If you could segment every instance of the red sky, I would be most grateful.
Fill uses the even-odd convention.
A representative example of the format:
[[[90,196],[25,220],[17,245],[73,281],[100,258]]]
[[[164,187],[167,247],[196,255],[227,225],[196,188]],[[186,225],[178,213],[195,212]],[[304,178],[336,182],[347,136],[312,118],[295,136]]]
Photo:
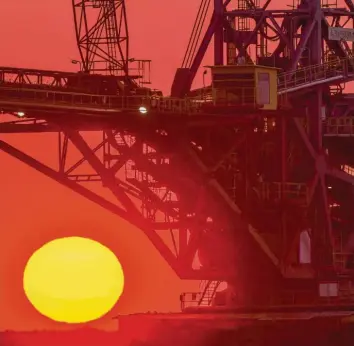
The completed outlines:
[[[4,154],[0,153],[1,166],[0,175],[1,207],[0,256],[0,330],[7,329],[22,330],[26,329],[59,327],[37,314],[26,301],[22,291],[21,280],[21,271],[28,257],[37,246],[53,237],[64,235],[63,230],[69,235],[74,231],[84,231],[83,235],[93,236],[115,250],[129,274],[127,278],[126,293],[111,316],[118,313],[128,313],[151,310],[164,311],[179,309],[179,294],[190,288],[188,284],[180,281],[141,232],[113,215]],[[22,67],[64,70],[74,70],[78,67],[69,61],[78,57],[74,36],[71,5],[71,1],[47,0],[18,0],[0,3],[0,41],[2,45],[0,65]],[[199,0],[178,1],[150,0],[136,0],[128,2],[132,57],[153,60],[153,76],[154,86],[168,91],[176,67],[180,64],[198,6]],[[54,160],[55,148],[47,149],[54,141],[46,136],[14,135],[5,139],[28,152],[49,162]],[[93,226],[91,230],[87,230],[87,225]],[[107,321],[100,323],[106,325]]]
[[[42,243],[56,236],[69,235],[74,231],[100,240],[112,248],[121,259],[127,270],[133,274],[127,280],[126,294],[110,316],[119,313],[130,313],[149,310],[166,311],[179,309],[179,293],[190,289],[190,284],[180,281],[141,232],[118,218],[6,155],[0,152],[1,167],[0,174],[1,207],[0,234],[0,330],[6,329],[23,330],[61,327],[39,316],[30,306],[23,295],[21,283],[21,271],[26,260],[33,250]],[[78,57],[74,36],[71,4],[70,0],[15,0],[0,2],[0,36],[1,48],[0,65],[22,67],[64,70],[74,70],[78,67],[69,61]],[[168,93],[175,70],[181,63],[200,0],[181,0],[177,1],[155,0],[127,0],[130,30],[132,57],[153,60],[152,76],[153,86]],[[47,135],[30,136],[24,135],[13,135],[5,139],[30,153],[42,157],[50,162],[55,154],[55,147],[49,150],[53,142]],[[99,324],[108,326],[110,322],[104,321]]]

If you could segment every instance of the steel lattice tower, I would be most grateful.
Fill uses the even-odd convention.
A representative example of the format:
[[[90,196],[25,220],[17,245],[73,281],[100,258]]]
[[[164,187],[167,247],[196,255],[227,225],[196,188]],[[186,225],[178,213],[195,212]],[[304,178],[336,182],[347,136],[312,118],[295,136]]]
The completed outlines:
[[[82,62],[82,68],[85,72],[100,73],[108,73],[114,75],[128,75],[129,45],[128,25],[126,15],[125,0],[72,0],[73,9],[77,42]]]

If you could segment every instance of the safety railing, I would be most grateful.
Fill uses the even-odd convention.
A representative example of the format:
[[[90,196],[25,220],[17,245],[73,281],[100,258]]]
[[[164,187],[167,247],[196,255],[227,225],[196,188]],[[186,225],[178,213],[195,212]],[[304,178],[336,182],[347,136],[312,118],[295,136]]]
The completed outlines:
[[[298,69],[294,71],[285,72],[278,75],[278,93],[284,93],[291,89],[297,88],[302,86],[305,87],[312,83],[316,83],[325,82],[334,78],[343,78],[348,75],[349,70],[349,66],[350,60],[354,59],[350,57],[351,58],[340,59],[333,61],[329,61],[322,64],[309,66],[307,67]]]
[[[280,201],[283,197],[290,200],[293,199],[300,201],[304,204],[308,205],[308,189],[307,184],[303,183],[299,183],[287,182],[283,183],[279,182],[261,182],[259,188],[261,198],[265,201]]]
[[[188,114],[198,113],[203,111],[207,112],[209,107],[217,107],[248,106],[256,108],[257,106],[257,88],[251,87],[241,87],[237,88],[232,88],[232,90],[221,90],[215,89],[213,94],[210,89],[205,92],[202,91],[195,96],[181,99],[179,98],[166,97],[156,100],[156,105],[152,108],[156,108],[159,112],[184,113],[190,113]]]
[[[185,292],[180,295],[180,306],[182,311],[186,309],[187,308],[200,306],[200,304],[199,303],[202,296],[202,293],[200,292]]]
[[[268,307],[279,307],[283,306],[289,308],[302,306],[309,304],[309,300],[311,300],[311,306],[316,307],[331,306],[335,306],[339,303],[343,303],[354,299],[354,285],[348,280],[342,280],[334,283],[336,287],[336,292],[326,292],[324,295],[320,286],[330,286],[325,282],[318,282],[318,292],[317,297],[311,294],[309,297],[309,291],[305,289],[289,290],[285,290],[281,292],[277,292],[268,296],[267,302],[259,306],[256,305],[253,307],[265,309]],[[189,308],[201,308],[202,306],[198,304],[200,295],[200,293],[185,293],[180,296],[181,310],[184,311]],[[226,301],[221,305],[217,304],[217,307],[222,306],[224,303],[226,306]],[[261,318],[267,318],[263,313]],[[329,287],[325,287],[329,291]],[[304,301],[305,298],[306,304]]]
[[[185,308],[192,307],[198,307],[211,306],[212,304],[218,288],[221,282],[219,281],[207,280],[203,280],[201,284],[201,292],[188,292],[182,293],[180,297],[181,308],[182,312]]]
[[[68,78],[74,78],[78,80],[83,77],[87,77],[86,73],[56,71],[29,69],[10,67],[1,67],[0,68],[0,83],[10,83],[23,85],[44,87],[47,86],[54,86],[63,87],[67,86]],[[151,60],[146,60],[130,59],[128,63],[128,73],[130,77],[138,80],[138,84],[150,84],[150,80]],[[120,68],[114,68],[114,75],[118,77],[125,77],[127,72]],[[92,66],[91,71],[101,72],[100,66],[105,61],[98,61]],[[127,62],[119,60],[117,66],[123,66]]]
[[[105,110],[109,109],[114,110],[136,110],[148,104],[150,98],[142,96],[119,96],[101,95],[78,93],[64,92],[60,91],[31,89],[2,87],[0,85],[0,104],[9,104],[13,103],[21,107],[22,103],[31,104],[62,106],[70,106],[95,108]]]
[[[324,134],[327,136],[354,136],[354,117],[329,117],[323,122],[323,126]]]
[[[82,108],[95,108],[102,111],[137,111],[140,109],[143,114],[153,109],[160,112],[194,113],[201,109],[201,104],[206,102],[203,100],[193,99],[159,98],[148,96],[118,96],[90,94],[65,92],[54,90],[27,89],[23,88],[4,87],[0,86],[0,104],[5,104],[13,103],[21,107],[22,103],[31,104],[58,106],[68,107],[72,106]]]
[[[152,109],[158,112],[163,113],[173,113],[192,114],[199,113],[204,105],[212,102],[211,100],[201,99],[197,97],[193,98],[188,98],[180,99],[182,98],[162,97],[164,98],[152,99],[150,103]]]
[[[169,113],[192,114],[209,111],[204,107],[209,106],[251,105],[255,106],[256,100],[256,88],[242,88],[234,89],[234,97],[231,99],[214,99],[210,96],[201,98],[200,97],[186,98],[159,97],[139,95],[140,96],[120,96],[89,94],[43,89],[29,89],[18,87],[0,86],[0,105],[15,106],[19,108],[27,106],[30,107],[34,105],[38,106],[67,107],[74,107],[94,109],[104,112],[107,111],[137,111],[140,109],[142,113],[146,113],[150,111],[155,111],[161,113]]]

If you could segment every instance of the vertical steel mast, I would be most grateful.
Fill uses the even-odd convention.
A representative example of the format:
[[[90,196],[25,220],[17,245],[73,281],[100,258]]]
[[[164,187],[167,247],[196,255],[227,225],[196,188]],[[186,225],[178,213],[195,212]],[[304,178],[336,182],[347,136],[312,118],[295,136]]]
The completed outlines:
[[[128,76],[129,46],[128,26],[126,14],[125,0],[72,0],[77,43],[82,61],[82,71],[89,73],[94,73],[107,74],[119,76]]]

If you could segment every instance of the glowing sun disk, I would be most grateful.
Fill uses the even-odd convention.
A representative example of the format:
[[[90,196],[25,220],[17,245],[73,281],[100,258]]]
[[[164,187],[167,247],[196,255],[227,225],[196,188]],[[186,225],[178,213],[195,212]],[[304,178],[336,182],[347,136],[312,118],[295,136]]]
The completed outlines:
[[[99,243],[90,239],[77,237],[68,237],[54,240],[46,244],[35,252],[28,261],[24,271],[23,282],[24,290],[28,299],[38,312],[54,321],[70,323],[84,323],[100,318],[111,310],[119,299],[124,290],[124,274],[120,262],[111,250]]]

